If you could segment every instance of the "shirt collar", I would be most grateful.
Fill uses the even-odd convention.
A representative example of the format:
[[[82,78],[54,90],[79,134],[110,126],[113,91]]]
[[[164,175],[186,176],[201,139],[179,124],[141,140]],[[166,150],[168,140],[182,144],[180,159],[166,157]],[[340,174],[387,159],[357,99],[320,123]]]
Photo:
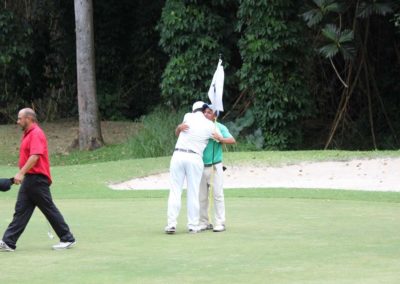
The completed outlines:
[[[31,131],[38,127],[37,124],[38,123],[33,123],[30,127],[29,129],[25,130],[24,135],[24,137],[28,135]]]

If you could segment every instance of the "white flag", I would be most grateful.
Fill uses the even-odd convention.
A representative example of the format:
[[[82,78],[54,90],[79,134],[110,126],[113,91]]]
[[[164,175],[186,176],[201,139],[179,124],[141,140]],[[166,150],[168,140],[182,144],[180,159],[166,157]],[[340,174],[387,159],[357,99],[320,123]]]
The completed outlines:
[[[208,92],[208,96],[213,106],[214,111],[224,111],[223,106],[223,102],[222,98],[223,98],[224,76],[224,70],[222,65],[222,61],[223,60],[219,59],[218,65],[213,77],[212,82],[210,88]]]

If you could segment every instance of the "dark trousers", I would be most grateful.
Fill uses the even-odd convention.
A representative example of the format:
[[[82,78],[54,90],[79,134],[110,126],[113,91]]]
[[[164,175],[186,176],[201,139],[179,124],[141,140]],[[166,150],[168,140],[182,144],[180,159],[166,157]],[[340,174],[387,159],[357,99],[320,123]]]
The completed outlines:
[[[24,179],[20,188],[15,208],[15,211],[13,219],[3,236],[3,241],[11,248],[15,249],[17,241],[25,229],[33,213],[36,206],[38,207],[45,216],[60,239],[61,242],[70,242],[75,240],[69,228],[60,212],[54,203],[51,195],[48,178],[42,175],[31,174],[27,174]]]

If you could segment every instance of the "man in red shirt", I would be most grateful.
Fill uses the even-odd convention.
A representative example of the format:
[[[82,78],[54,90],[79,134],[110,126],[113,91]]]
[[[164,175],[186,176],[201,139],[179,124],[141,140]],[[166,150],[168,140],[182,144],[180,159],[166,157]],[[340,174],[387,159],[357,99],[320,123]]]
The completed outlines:
[[[53,246],[54,250],[71,248],[76,243],[74,237],[60,212],[57,208],[52,199],[50,188],[52,181],[50,171],[50,165],[48,155],[47,139],[42,129],[38,126],[35,112],[29,108],[25,108],[20,111],[18,115],[18,123],[21,127],[24,133],[21,142],[19,164],[20,171],[14,176],[14,184],[21,184],[16,204],[14,217],[4,234],[3,238],[0,242],[0,251],[15,251],[17,241],[25,229],[31,217],[36,206],[40,209],[45,216],[60,239],[60,243]]]

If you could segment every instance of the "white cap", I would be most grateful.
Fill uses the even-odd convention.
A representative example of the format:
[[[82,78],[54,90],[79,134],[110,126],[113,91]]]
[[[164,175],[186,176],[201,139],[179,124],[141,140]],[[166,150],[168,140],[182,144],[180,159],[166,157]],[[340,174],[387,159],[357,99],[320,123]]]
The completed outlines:
[[[194,111],[198,109],[203,109],[203,106],[206,104],[202,101],[198,101],[194,103],[192,107],[192,111]]]

